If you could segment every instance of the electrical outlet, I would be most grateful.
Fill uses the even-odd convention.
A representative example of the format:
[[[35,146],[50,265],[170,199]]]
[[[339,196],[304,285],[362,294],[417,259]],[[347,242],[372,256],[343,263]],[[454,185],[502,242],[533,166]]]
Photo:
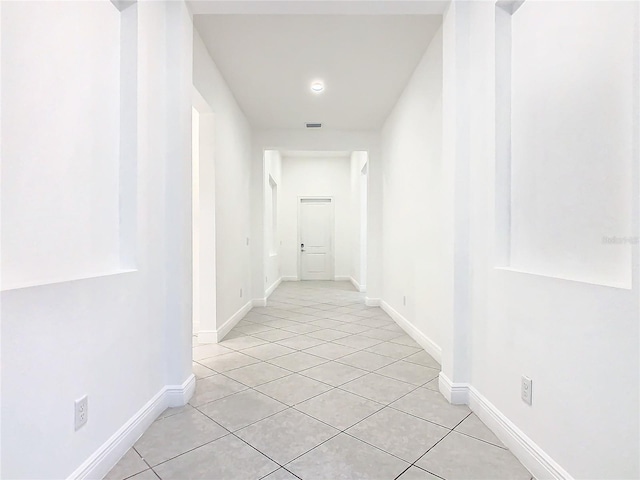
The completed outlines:
[[[243,295],[243,291],[241,287],[240,289],[240,297],[241,299]]]
[[[526,376],[521,376],[521,397],[523,401],[529,405],[533,404],[532,403],[532,380]]]
[[[246,237],[246,245],[249,246],[250,241],[249,237]]]
[[[403,296],[403,305],[406,306],[406,296]]]
[[[75,430],[79,429],[87,423],[88,419],[88,396],[86,395],[81,398],[75,401]]]

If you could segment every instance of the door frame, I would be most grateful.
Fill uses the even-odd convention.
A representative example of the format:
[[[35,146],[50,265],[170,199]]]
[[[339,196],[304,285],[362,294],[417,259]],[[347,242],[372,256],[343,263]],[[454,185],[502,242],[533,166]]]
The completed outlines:
[[[298,280],[302,282],[302,269],[300,243],[301,245],[301,213],[303,200],[329,200],[330,208],[330,216],[331,220],[329,253],[330,263],[330,274],[331,280],[335,280],[335,207],[335,201],[333,196],[297,196],[297,241],[296,245],[297,253],[297,268]]]

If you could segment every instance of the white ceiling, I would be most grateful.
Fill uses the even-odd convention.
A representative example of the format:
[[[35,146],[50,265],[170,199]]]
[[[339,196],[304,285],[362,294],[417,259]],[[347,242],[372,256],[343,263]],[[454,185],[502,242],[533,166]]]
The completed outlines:
[[[393,107],[430,41],[441,24],[441,15],[206,15],[194,15],[194,22],[212,57],[252,125],[258,128],[305,128],[305,122],[322,122],[323,128],[368,130],[380,128]],[[311,81],[322,79],[327,87],[321,95],[310,92]]]

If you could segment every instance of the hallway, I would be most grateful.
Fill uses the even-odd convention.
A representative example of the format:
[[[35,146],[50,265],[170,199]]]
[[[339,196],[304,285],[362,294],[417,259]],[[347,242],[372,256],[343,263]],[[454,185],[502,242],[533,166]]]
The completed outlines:
[[[254,308],[220,344],[193,345],[193,370],[198,380],[195,394],[186,407],[166,410],[106,478],[112,480],[185,479],[290,479],[319,480],[338,479],[415,480],[468,478],[528,479],[532,477],[467,407],[450,405],[438,391],[439,365],[380,309],[364,306],[363,294],[356,292],[349,282],[284,282],[270,297],[267,308]]]

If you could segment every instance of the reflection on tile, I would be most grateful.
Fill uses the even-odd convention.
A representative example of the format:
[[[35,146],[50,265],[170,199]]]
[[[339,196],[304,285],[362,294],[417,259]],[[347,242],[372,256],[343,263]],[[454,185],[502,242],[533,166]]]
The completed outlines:
[[[429,449],[451,431],[447,429],[410,415],[387,407],[370,416],[347,431],[351,435],[394,455],[399,457],[408,462],[413,463]]]
[[[297,476],[305,480],[317,480],[384,479],[394,479],[409,466],[409,464],[372,446],[366,444],[346,434],[342,433],[285,466]]]
[[[461,405],[452,405],[439,393],[432,390],[421,387],[403,397],[391,404],[391,407],[419,417],[446,427],[452,429],[470,413],[468,407]]]
[[[288,409],[249,426],[236,432],[239,437],[280,464],[283,465],[335,435],[337,430],[293,409]]]
[[[274,462],[232,435],[228,435],[220,439],[189,452],[161,465],[155,468],[162,480],[254,480],[262,477],[280,468]]]
[[[261,385],[255,389],[281,402],[291,406],[295,405],[331,389],[332,387],[321,382],[296,374],[295,374]]]
[[[296,409],[301,411],[338,429],[343,430],[362,420],[373,413],[383,408],[383,405],[345,391],[338,389],[334,389],[296,405]]]
[[[246,390],[223,398],[200,407],[200,411],[230,431],[234,431],[260,420],[280,411],[284,410],[287,406],[267,396],[253,390]]]
[[[341,389],[357,394],[383,404],[387,404],[396,400],[416,388],[416,386],[390,378],[372,373],[341,386]]]
[[[441,477],[452,480],[462,479],[469,480],[483,480],[489,478],[499,480],[529,480],[531,475],[508,450],[504,449],[462,434],[452,432],[417,462],[418,466]]]
[[[155,421],[136,443],[135,448],[146,462],[153,466],[227,434],[228,432],[197,410],[193,409],[183,413]]]

